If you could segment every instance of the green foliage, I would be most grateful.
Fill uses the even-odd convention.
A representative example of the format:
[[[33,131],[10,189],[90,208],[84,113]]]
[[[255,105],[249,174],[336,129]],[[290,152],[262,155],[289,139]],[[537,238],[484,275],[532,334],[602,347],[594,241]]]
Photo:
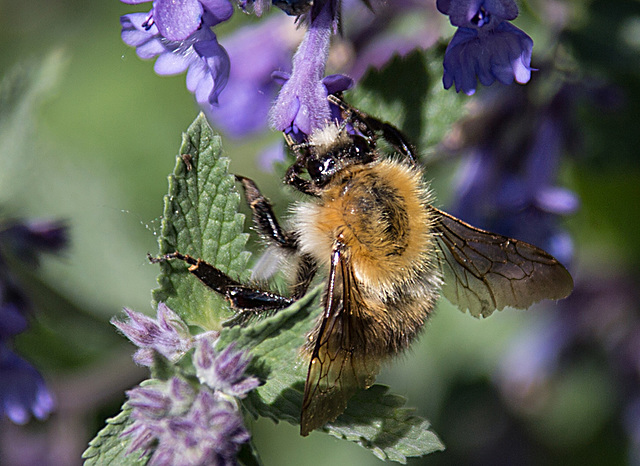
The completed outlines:
[[[246,279],[247,273],[241,274],[250,255],[243,249],[249,236],[243,233],[244,216],[237,211],[241,199],[236,189],[234,176],[228,173],[229,158],[221,156],[222,152],[220,138],[212,132],[203,114],[200,114],[184,134],[173,174],[169,176],[169,190],[164,199],[164,208],[161,234],[158,241],[161,254],[178,251],[206,261],[235,278]],[[158,278],[160,288],[153,291],[154,302],[164,302],[190,325],[197,325],[206,330],[219,329],[222,321],[232,316],[222,299],[198,282],[188,271],[183,262],[161,262],[161,273]]]
[[[444,450],[444,446],[434,432],[430,430],[430,423],[426,420],[413,414],[413,409],[404,407],[406,399],[398,395],[388,393],[389,387],[381,385],[375,385],[370,388],[357,394],[350,402],[345,413],[327,427],[328,432],[332,435],[357,443],[366,448],[370,449],[380,459],[406,463],[407,457],[421,456],[436,451]]]
[[[410,139],[419,149],[424,158],[431,158],[438,149],[439,145],[451,128],[453,123],[465,114],[465,97],[453,92],[445,92],[442,88],[442,64],[444,53],[444,45],[434,47],[426,51],[415,51],[405,57],[395,57],[381,71],[371,70],[357,88],[347,93],[347,99],[358,108],[383,119],[402,129]]]
[[[89,444],[89,446],[82,456],[85,466],[91,466],[98,465],[103,466],[108,465],[121,466],[137,466],[147,464],[147,457],[141,457],[139,453],[127,454],[130,444],[130,437],[120,435],[131,425],[130,415],[131,409],[125,404],[121,412],[116,416],[107,420],[107,424]]]

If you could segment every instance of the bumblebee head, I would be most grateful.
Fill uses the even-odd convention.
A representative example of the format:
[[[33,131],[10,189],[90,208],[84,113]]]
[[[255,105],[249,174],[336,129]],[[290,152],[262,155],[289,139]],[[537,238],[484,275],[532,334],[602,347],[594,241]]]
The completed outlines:
[[[376,156],[375,147],[375,141],[349,131],[345,125],[338,126],[334,124],[330,124],[321,130],[314,133],[310,138],[305,150],[298,153],[298,162],[307,172],[311,181],[316,187],[320,188],[328,184],[338,172],[350,166],[369,163],[375,160]]]

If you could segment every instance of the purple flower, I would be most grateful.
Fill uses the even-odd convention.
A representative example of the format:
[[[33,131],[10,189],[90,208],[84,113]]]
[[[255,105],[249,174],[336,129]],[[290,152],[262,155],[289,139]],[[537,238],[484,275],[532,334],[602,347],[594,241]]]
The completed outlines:
[[[240,138],[267,129],[268,113],[279,86],[271,77],[274,70],[289,70],[291,66],[291,52],[294,46],[291,36],[297,36],[295,28],[283,14],[269,18],[256,25],[246,26],[239,29],[225,39],[225,47],[229,54],[231,65],[228,85],[220,97],[218,106],[205,109],[209,118],[217,128],[221,128],[231,137]]]
[[[153,319],[143,314],[135,312],[125,308],[125,312],[129,318],[128,322],[123,322],[112,319],[111,323],[117,327],[127,338],[140,348],[134,355],[134,362],[146,366],[152,366],[155,351],[174,363],[183,357],[193,346],[193,340],[186,325],[175,312],[170,309],[163,303],[158,303],[157,319]]]
[[[68,245],[68,227],[64,221],[56,220],[33,220],[29,221],[21,220],[4,220],[0,226],[0,244],[9,250],[11,254],[21,261],[36,267],[39,263],[39,257],[41,253],[59,253]]]
[[[32,415],[41,420],[45,419],[54,409],[55,403],[52,395],[39,372],[27,362],[11,351],[0,340],[0,412],[4,413],[11,421],[17,424],[25,424]]]
[[[218,42],[212,27],[230,18],[233,12],[233,5],[227,0],[191,0],[169,1],[156,0],[150,13],[135,13],[122,16],[120,20],[122,27],[121,37],[126,44],[136,47],[138,55],[144,59],[157,58],[154,69],[159,75],[171,75],[181,73],[187,70],[187,89],[195,95],[196,101],[203,107],[217,104],[218,97],[228,81],[230,65],[229,58],[225,50]],[[143,3],[136,0],[121,0],[127,3]]]
[[[281,74],[276,77],[286,80],[271,111],[270,116],[272,126],[279,131],[296,134],[301,133],[309,135],[325,126],[331,119],[331,111],[327,100],[328,90],[323,80],[330,42],[330,38],[337,26],[336,1],[325,1],[323,7],[311,22],[308,30],[293,59],[293,70],[290,76]]]
[[[528,35],[507,21],[517,18],[518,10],[513,0],[438,0],[437,5],[440,12],[449,16],[451,24],[458,28],[445,52],[443,82],[445,89],[449,89],[455,82],[456,92],[464,91],[468,96],[475,93],[477,81],[486,86],[491,85],[496,80],[504,84],[511,84],[514,79],[522,84],[529,81],[532,69],[530,65],[533,43]]]
[[[121,436],[132,436],[129,452],[140,451],[141,456],[153,452],[149,462],[150,465],[224,465],[237,463],[235,459],[241,445],[250,439],[250,435],[244,426],[242,417],[235,399],[217,391],[201,386],[197,391],[187,382],[177,377],[165,381],[149,381],[127,392],[129,399],[128,404],[132,409],[131,416],[133,423]]]
[[[575,212],[579,206],[579,200],[572,192],[555,184],[562,158],[576,143],[572,124],[575,91],[566,84],[544,107],[528,96],[534,88],[512,88],[507,92],[487,92],[477,112],[462,125],[466,132],[468,157],[460,170],[455,205],[452,210],[459,216],[472,224],[532,243],[548,251],[565,264],[571,260],[573,250],[570,235],[558,225],[561,217]]]
[[[0,341],[16,335],[26,330],[28,326],[27,316],[32,312],[32,306],[30,301],[11,276],[5,273],[0,273]],[[0,257],[0,267],[4,267],[3,262]]]
[[[8,255],[17,261],[23,262],[33,268],[38,266],[42,252],[55,253],[59,252],[68,244],[68,230],[64,222],[39,220],[35,221],[3,220],[0,224],[0,411],[15,423],[22,424],[26,423],[32,414],[39,419],[44,419],[53,410],[55,403],[51,394],[48,390],[42,377],[30,364],[8,349],[9,340],[28,328],[28,317],[35,311],[32,302],[9,267]]]
[[[206,384],[211,388],[222,392],[228,395],[240,398],[244,398],[248,392],[257,387],[261,383],[254,377],[246,377],[244,373],[251,359],[245,352],[235,350],[235,346],[233,342],[221,352],[217,353],[214,349],[214,342],[209,338],[201,338],[198,344],[194,356],[194,363],[197,375],[201,383]]]

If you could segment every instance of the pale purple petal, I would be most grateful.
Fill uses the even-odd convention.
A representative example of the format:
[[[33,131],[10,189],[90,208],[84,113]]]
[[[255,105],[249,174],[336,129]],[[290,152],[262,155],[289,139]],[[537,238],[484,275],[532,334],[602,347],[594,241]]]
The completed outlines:
[[[158,303],[157,318],[154,319],[143,314],[135,312],[125,308],[124,310],[130,320],[124,322],[112,319],[111,323],[115,326],[131,341],[144,351],[136,353],[134,360],[138,363],[145,365],[151,365],[153,359],[149,352],[150,349],[157,352],[172,362],[177,362],[192,346],[193,342],[187,327],[177,314],[170,309],[163,303]]]
[[[198,85],[196,92],[196,100],[200,103],[208,102],[210,104],[216,104],[218,96],[227,83],[230,70],[230,62],[229,57],[226,51],[215,39],[215,34],[213,40],[201,41],[194,44],[194,49],[201,58],[201,60],[207,71],[207,82],[205,86],[208,89],[206,97]]]
[[[208,26],[214,26],[229,19],[233,13],[233,4],[228,0],[200,0],[200,2],[203,6],[205,10],[205,21]]]
[[[4,413],[11,421],[17,424],[24,424],[33,416],[41,420],[45,418],[54,410],[55,402],[51,393],[47,388],[43,378],[29,363],[15,354],[0,343],[0,412]]]
[[[529,80],[531,68],[530,64],[533,42],[524,32],[507,22],[503,22],[493,30],[479,33],[477,29],[459,28],[449,45],[445,53],[443,83],[446,90],[455,83],[456,91],[462,91],[469,95],[474,94],[478,78],[484,86],[491,85],[496,79],[503,84],[511,84],[516,76],[519,83],[524,83]]]
[[[148,13],[131,13],[120,17],[120,22],[122,27],[121,38],[128,45],[137,47],[145,43],[154,38],[154,36],[158,34],[157,28],[153,25],[148,29],[141,25],[148,19]]]
[[[187,39],[200,26],[203,9],[201,2],[197,0],[157,0],[154,2],[153,15],[154,22],[157,27],[160,34],[167,39],[173,41],[179,41]]]
[[[175,75],[186,71],[193,61],[190,57],[174,53],[161,53],[158,57],[154,65],[154,71],[159,75]]]
[[[568,215],[573,213],[579,208],[580,204],[578,196],[570,190],[558,187],[547,186],[537,192],[536,195],[536,204],[544,211],[559,215]]]

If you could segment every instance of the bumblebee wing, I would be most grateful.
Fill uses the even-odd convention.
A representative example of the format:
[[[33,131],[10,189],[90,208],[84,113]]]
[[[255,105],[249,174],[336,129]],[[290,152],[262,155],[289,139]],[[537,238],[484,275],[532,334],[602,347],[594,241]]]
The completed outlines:
[[[361,388],[368,388],[373,382],[380,368],[380,364],[372,358],[366,358],[363,349],[366,343],[357,318],[359,302],[359,293],[350,264],[340,249],[335,248],[332,257],[325,306],[325,311],[317,332],[313,333],[315,339],[306,381],[301,416],[301,435],[305,436],[310,432],[337,418],[346,408],[348,399]]]
[[[443,295],[463,311],[467,309],[475,317],[488,317],[495,309],[500,310],[507,306],[524,309],[543,299],[560,299],[569,295],[574,287],[571,275],[553,256],[530,244],[476,228],[442,211],[431,207],[435,211],[437,219],[434,225],[434,230],[437,236],[438,252],[444,276]]]

